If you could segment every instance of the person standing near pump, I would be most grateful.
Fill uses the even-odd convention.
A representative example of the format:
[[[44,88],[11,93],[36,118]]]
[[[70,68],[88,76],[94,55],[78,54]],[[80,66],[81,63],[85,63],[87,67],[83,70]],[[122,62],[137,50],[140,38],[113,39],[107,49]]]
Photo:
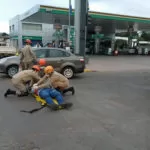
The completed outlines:
[[[37,42],[37,44],[33,47],[37,48],[41,48],[41,46],[39,42]]]
[[[20,62],[22,66],[22,70],[26,70],[31,69],[33,65],[36,60],[36,57],[31,48],[31,44],[32,44],[31,40],[28,39],[24,42],[26,42],[26,44],[24,48],[22,50],[20,54]]]

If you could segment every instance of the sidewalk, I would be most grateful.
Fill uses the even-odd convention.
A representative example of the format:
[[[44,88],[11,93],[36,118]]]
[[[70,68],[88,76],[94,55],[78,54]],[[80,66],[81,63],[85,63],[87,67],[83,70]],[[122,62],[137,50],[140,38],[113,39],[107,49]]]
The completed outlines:
[[[145,70],[150,70],[150,57],[148,56],[89,56],[89,61],[87,65],[86,66],[85,72],[91,72],[100,71],[104,72],[109,71],[128,71]]]

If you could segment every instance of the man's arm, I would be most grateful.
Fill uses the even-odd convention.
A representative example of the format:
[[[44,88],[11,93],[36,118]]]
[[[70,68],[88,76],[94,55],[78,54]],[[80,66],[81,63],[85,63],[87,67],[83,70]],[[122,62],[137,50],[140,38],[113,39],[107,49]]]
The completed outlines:
[[[45,81],[47,80],[47,76],[45,75],[44,77],[39,80],[36,84],[37,84],[37,86],[41,84]]]
[[[20,56],[20,62],[22,62],[24,56],[22,51],[21,49]]]
[[[29,49],[29,50],[31,54],[33,59],[36,60],[36,56],[32,50],[30,46]]]
[[[41,80],[40,76],[36,73],[34,74],[34,78],[36,81],[37,82]]]
[[[32,87],[34,83],[33,80],[34,79],[30,80],[30,85],[28,86]]]
[[[38,88],[38,89],[45,88],[50,88],[51,86],[50,78],[46,76],[44,78],[45,83],[44,81],[42,85],[42,83],[38,84],[40,83],[37,84]]]
[[[49,82],[45,82],[47,83],[44,83],[38,86],[38,89],[47,88],[51,88],[51,84]]]
[[[40,81],[40,79],[41,79],[37,73],[33,72],[32,71],[32,76],[33,80],[30,82],[30,86],[33,86],[34,83]]]

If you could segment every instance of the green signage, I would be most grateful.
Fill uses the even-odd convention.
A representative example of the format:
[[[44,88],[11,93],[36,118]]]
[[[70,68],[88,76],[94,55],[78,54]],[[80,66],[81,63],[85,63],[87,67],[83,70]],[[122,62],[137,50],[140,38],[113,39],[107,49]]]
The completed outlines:
[[[92,34],[92,39],[99,39],[104,37],[104,34]]]
[[[92,18],[99,19],[106,19],[113,20],[126,21],[139,22],[146,23],[150,23],[150,19],[148,18],[137,17],[127,16],[123,16],[110,14],[104,13],[94,12],[96,13],[90,12],[89,13]],[[39,11],[42,12],[48,13],[46,12],[53,14],[68,15],[68,11],[67,9],[63,9],[59,8],[57,9],[49,7],[51,8],[48,10],[44,7],[40,7]],[[72,14],[75,15],[74,10],[73,10]]]
[[[74,27],[71,27],[70,30],[70,35],[69,40],[70,38],[71,47],[75,48],[74,47],[75,32]]]
[[[104,34],[92,34],[92,39],[94,39],[103,38],[104,36]]]
[[[16,40],[18,40],[18,36],[12,36],[11,39]]]
[[[33,40],[42,40],[42,37],[40,36],[22,36],[23,41],[24,40],[28,39]]]

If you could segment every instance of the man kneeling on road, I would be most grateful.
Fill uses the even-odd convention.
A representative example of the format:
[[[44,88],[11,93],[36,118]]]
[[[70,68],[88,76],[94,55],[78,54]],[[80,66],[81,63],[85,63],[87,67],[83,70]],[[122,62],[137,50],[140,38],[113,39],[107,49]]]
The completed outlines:
[[[38,73],[40,70],[39,66],[35,65],[32,68],[32,70],[24,70],[20,72],[19,72],[15,75],[13,76],[11,80],[13,85],[17,90],[18,91],[14,91],[10,89],[8,89],[4,95],[6,98],[7,96],[8,95],[18,95],[19,97],[24,96],[28,96],[27,83],[31,84],[28,86],[31,87],[41,79],[38,74]]]
[[[64,94],[65,93],[69,91],[73,92],[72,93],[72,96],[75,92],[74,87],[69,87],[69,81],[66,77],[59,73],[53,70],[55,69],[51,66],[46,66],[48,67],[45,67],[44,71],[45,75],[37,84],[36,82],[36,86],[39,86],[40,84],[40,87],[43,87],[42,83],[45,82],[45,84],[49,84],[47,85],[51,84],[53,88],[54,88]]]

